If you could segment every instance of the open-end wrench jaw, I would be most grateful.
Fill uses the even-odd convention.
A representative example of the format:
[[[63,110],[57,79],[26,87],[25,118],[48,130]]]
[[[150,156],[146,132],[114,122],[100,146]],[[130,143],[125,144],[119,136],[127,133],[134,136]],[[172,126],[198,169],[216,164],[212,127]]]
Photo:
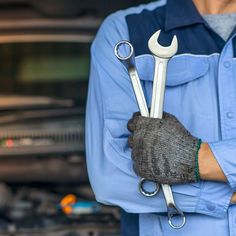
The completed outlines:
[[[170,46],[165,47],[159,44],[158,41],[160,35],[161,29],[154,34],[152,36],[149,40],[148,43],[149,48],[151,52],[155,55],[157,55],[162,58],[170,58],[176,54],[178,49],[178,41],[176,35],[173,38]]]

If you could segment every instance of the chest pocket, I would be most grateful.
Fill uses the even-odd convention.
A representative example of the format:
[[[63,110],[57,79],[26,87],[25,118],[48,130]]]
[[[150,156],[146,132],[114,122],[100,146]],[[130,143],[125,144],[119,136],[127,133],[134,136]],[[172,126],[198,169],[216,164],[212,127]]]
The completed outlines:
[[[208,57],[183,54],[185,55],[175,56],[170,60],[168,65],[166,87],[164,110],[176,116],[181,122],[191,133],[199,136],[204,138],[205,134],[199,134],[199,127],[208,123],[212,122],[214,111],[216,105],[214,101],[216,97],[215,91],[214,70],[210,70],[210,63]],[[136,58],[136,62],[139,75],[144,89],[148,104],[150,107],[152,92],[152,88],[154,69],[155,64],[154,59],[151,55],[142,55]]]
[[[203,106],[207,93],[209,96],[209,91],[212,87],[213,80],[209,80],[212,75],[210,73],[210,64],[207,57],[200,57],[189,55],[175,56],[170,60],[168,65],[166,86],[164,110],[176,116],[180,121],[191,133],[197,137],[204,137],[209,134],[204,135],[205,129],[202,129],[203,125],[207,125],[206,119],[212,114],[208,106]],[[136,60],[137,68],[149,107],[150,107],[154,74],[155,59],[150,55],[140,55]],[[199,183],[192,183],[194,184],[172,186],[174,192],[189,195],[187,194],[192,193],[197,190],[200,185]],[[209,98],[208,102],[211,103]]]
[[[184,55],[182,56],[178,56],[174,57],[169,61],[167,74],[167,78],[166,85],[169,86],[176,86],[184,84],[199,78],[205,75],[207,72],[209,68],[209,63],[207,58],[205,57],[199,57]],[[136,61],[138,71],[141,80],[146,81],[153,81],[154,66],[154,60],[153,56],[149,55],[142,55],[138,57],[137,56]]]

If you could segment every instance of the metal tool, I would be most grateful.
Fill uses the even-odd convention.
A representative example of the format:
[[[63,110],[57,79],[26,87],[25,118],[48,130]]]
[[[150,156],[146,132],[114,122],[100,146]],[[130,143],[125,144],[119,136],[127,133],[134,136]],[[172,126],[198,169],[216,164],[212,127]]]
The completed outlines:
[[[149,117],[149,112],[145,97],[142,88],[140,81],[140,79],[136,69],[135,61],[135,57],[134,50],[132,44],[128,41],[124,40],[119,42],[118,43],[115,47],[114,51],[116,56],[122,63],[126,68],[128,71],[133,89],[141,115],[145,117]],[[148,197],[154,196],[158,193],[160,189],[160,185],[157,183],[155,183],[155,189],[151,192],[146,191],[144,188],[142,188],[143,185],[146,181],[143,177],[140,181],[139,185],[139,189],[141,193],[145,196],[150,196]],[[126,55],[121,55],[121,47],[123,47],[123,54],[125,54]]]
[[[160,35],[160,31],[158,31],[150,38],[149,43],[149,48],[154,55],[155,61],[155,68],[153,86],[151,108],[150,117],[157,118],[162,118],[163,110],[164,97],[166,77],[167,64],[169,60],[177,51],[177,45],[178,45],[176,36],[175,35],[170,46],[166,47],[159,45],[157,41]],[[120,61],[124,64],[128,71],[130,76],[131,81],[138,105],[142,116],[149,117],[149,113],[145,98],[135,64],[135,60],[134,51],[133,47],[131,43],[127,41],[121,41],[116,45],[115,50],[115,54]],[[184,213],[176,206],[171,189],[169,185],[163,184],[162,188],[167,206],[168,216],[168,220],[171,227],[177,229],[181,228],[185,225],[186,219]],[[157,183],[155,183],[156,188],[152,192],[145,190],[144,185],[147,180],[142,178],[139,183],[139,189],[142,194],[147,197],[153,197],[158,193],[160,189],[160,185]],[[122,46],[127,46],[126,51],[130,50],[128,54],[126,53],[127,56],[121,56],[118,49]],[[181,216],[181,224],[178,225],[173,223],[173,218]]]
[[[171,45],[167,47],[163,47],[158,43],[158,39],[161,31],[160,30],[153,34],[148,43],[149,49],[152,53],[154,57],[155,61],[155,70],[154,74],[153,87],[151,105],[151,113],[149,117],[162,119],[163,113],[164,99],[166,80],[167,66],[169,59],[177,53],[178,45],[177,37],[175,36],[173,37]],[[169,223],[171,227],[176,229],[181,228],[185,225],[186,219],[184,214],[176,205],[174,200],[172,191],[170,185],[164,184],[161,185],[167,206],[168,215]],[[173,223],[173,217],[179,217],[179,215],[182,219],[181,224],[178,225]]]

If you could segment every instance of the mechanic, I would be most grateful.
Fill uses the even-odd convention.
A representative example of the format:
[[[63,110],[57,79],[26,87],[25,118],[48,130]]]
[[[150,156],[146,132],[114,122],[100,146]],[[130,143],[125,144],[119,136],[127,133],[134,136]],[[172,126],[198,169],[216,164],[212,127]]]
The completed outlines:
[[[236,186],[236,26],[236,0],[161,0],[116,12],[108,17],[102,25],[91,48],[92,62],[87,106],[86,133],[87,162],[90,180],[97,200],[105,204],[116,205],[130,213],[138,213],[138,221],[135,214],[124,214],[123,223],[123,235],[194,236],[221,236],[236,235]],[[178,38],[178,52],[170,61],[168,66],[164,109],[165,113],[162,120],[133,115],[138,109],[127,70],[114,55],[114,48],[117,42],[125,39],[130,41],[134,47],[137,67],[146,98],[150,107],[154,66],[153,58],[148,48],[148,39],[160,28],[161,32],[159,43],[168,47],[174,35]],[[185,226],[179,230],[173,229],[169,226],[166,214],[166,204],[162,194],[151,198],[146,198],[140,194],[137,186],[141,176],[159,183],[171,183],[175,200],[180,209],[185,212],[187,220]]]

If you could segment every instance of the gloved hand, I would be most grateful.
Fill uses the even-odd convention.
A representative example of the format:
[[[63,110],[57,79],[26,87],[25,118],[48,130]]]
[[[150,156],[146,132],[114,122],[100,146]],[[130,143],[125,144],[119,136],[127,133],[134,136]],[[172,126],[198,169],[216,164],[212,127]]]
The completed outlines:
[[[198,169],[198,153],[201,144],[201,140],[193,137],[177,119],[172,115],[168,113],[163,113],[163,119],[149,118],[140,116],[140,114],[135,113],[132,119],[128,123],[128,129],[133,133],[129,138],[129,144],[132,149],[132,158],[134,163],[133,167],[136,174],[139,176],[155,182],[170,184],[194,182],[200,181]]]

